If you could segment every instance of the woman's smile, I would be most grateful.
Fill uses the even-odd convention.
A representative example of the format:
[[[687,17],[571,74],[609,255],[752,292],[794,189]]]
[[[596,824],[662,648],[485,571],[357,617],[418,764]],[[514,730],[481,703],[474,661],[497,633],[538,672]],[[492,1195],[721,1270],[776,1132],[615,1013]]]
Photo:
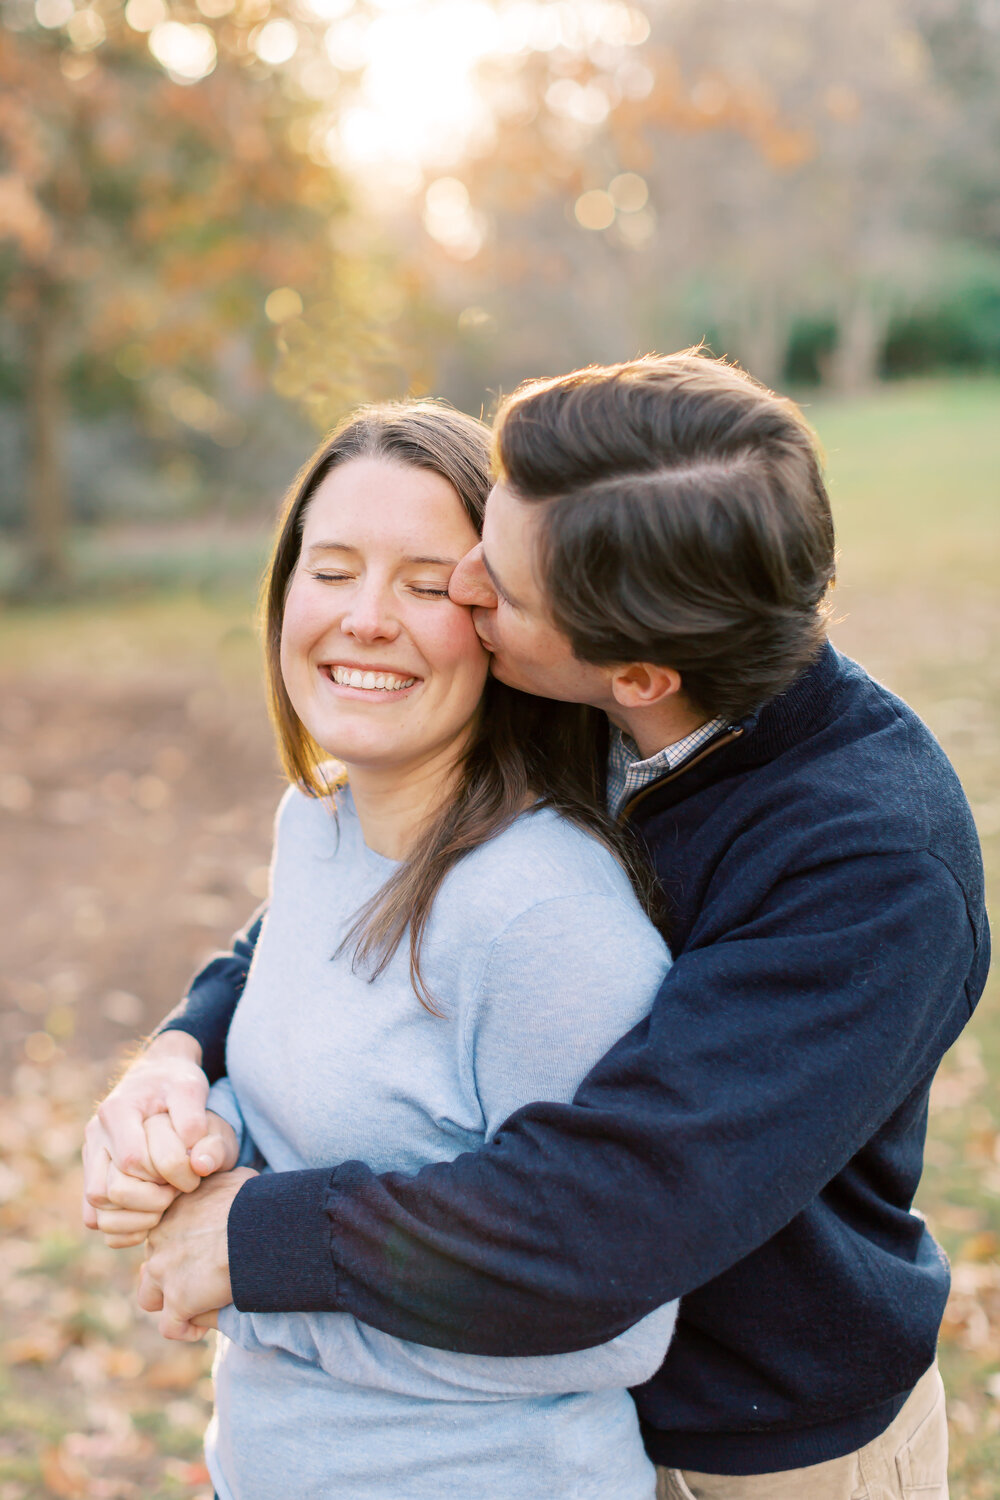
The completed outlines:
[[[371,697],[376,701],[387,701],[410,689],[420,681],[419,677],[401,670],[355,663],[328,663],[320,667],[334,686],[354,692],[359,690],[365,697]]]

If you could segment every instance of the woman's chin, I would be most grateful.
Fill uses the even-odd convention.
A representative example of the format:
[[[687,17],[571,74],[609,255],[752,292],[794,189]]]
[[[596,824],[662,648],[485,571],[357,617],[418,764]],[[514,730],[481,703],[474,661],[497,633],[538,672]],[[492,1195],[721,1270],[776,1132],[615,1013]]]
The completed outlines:
[[[386,769],[397,768],[409,759],[405,752],[396,750],[383,744],[366,744],[342,737],[328,736],[317,742],[329,757],[343,765],[349,775],[353,770]]]
[[[313,715],[311,724],[304,716],[302,720],[311,738],[331,757],[347,765],[361,765],[381,761],[388,763],[407,758],[411,748],[407,742],[408,737],[400,732],[399,722],[390,722],[388,716],[374,715],[367,704],[359,711],[351,706],[334,714]]]

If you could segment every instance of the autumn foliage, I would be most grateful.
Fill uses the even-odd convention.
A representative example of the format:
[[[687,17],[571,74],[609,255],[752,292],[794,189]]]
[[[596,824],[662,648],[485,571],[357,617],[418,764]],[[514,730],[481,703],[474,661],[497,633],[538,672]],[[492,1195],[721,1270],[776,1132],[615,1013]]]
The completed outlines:
[[[274,367],[277,336],[285,389],[325,418],[359,394],[358,371],[365,361],[377,363],[391,348],[377,333],[378,304],[358,250],[344,242],[350,202],[341,176],[309,144],[308,125],[317,103],[287,87],[287,80],[250,48],[262,14],[253,0],[210,25],[195,11],[187,19],[216,59],[208,76],[195,80],[173,76],[150,51],[156,35],[133,29],[120,5],[70,13],[69,30],[0,31],[0,263],[7,313],[21,329],[31,443],[32,571],[38,580],[56,580],[62,570],[65,503],[59,444],[68,371],[82,359],[94,378],[115,378],[149,421],[177,423],[226,445],[238,442],[243,430],[230,398]],[[318,304],[327,341],[322,362],[314,359],[303,377],[288,352],[304,344],[302,313]]]

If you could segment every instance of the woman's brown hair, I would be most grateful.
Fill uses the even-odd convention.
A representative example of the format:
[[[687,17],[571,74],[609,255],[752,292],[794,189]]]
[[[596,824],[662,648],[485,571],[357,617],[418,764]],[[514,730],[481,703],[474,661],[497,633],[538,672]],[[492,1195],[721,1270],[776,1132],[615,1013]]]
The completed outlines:
[[[435,1008],[419,968],[421,947],[435,897],[446,875],[464,855],[501,832],[529,805],[551,807],[599,839],[622,863],[643,899],[649,900],[650,878],[633,847],[603,811],[606,729],[602,716],[583,706],[553,702],[521,693],[489,678],[475,732],[449,799],[427,826],[409,856],[361,910],[342,946],[354,945],[354,960],[375,977],[386,967],[409,929],[410,975],[416,994],[429,1009]],[[376,458],[437,473],[451,484],[467,515],[480,533],[490,481],[490,430],[482,423],[439,401],[410,401],[363,407],[332,431],[301,470],[287,497],[263,592],[266,661],[270,706],[283,766],[290,780],[309,796],[332,799],[338,777],[325,752],[313,742],[292,707],[280,672],[280,645],[285,599],[299,559],[305,513],[322,480],[336,467],[358,458]]]

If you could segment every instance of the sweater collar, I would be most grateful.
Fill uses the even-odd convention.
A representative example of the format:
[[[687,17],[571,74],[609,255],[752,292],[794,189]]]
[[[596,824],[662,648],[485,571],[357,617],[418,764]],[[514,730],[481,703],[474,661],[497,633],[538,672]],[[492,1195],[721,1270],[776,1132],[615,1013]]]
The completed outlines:
[[[806,735],[830,720],[835,711],[833,700],[837,688],[845,676],[847,664],[829,641],[825,641],[817,658],[786,690],[740,721],[737,727],[743,732],[732,748],[735,758],[746,764],[764,763],[801,741]]]
[[[670,806],[725,775],[765,764],[801,742],[835,716],[837,692],[852,665],[826,640],[816,659],[786,690],[734,725],[729,740],[723,740],[717,748],[696,758],[691,765],[665,777],[638,795],[642,815]],[[631,807],[626,807],[626,815],[631,816]]]

